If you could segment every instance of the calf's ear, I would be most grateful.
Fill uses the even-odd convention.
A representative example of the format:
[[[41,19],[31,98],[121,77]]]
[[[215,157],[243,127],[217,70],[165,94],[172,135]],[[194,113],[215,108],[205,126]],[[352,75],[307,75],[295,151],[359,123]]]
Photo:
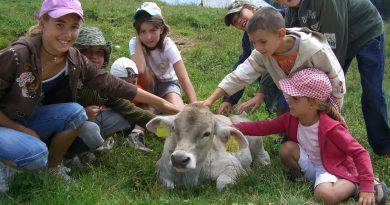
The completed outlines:
[[[219,121],[217,121],[215,125],[216,132],[216,136],[226,145],[230,137],[234,137],[235,139],[238,143],[240,147],[240,149],[244,149],[248,147],[249,145],[249,144],[246,138],[239,130],[224,123]]]
[[[166,126],[164,127],[170,130],[173,124],[175,118],[172,114],[172,116],[157,116],[151,120],[146,124],[146,128],[150,131],[154,133],[156,133],[159,127],[160,129],[161,127],[162,126]]]

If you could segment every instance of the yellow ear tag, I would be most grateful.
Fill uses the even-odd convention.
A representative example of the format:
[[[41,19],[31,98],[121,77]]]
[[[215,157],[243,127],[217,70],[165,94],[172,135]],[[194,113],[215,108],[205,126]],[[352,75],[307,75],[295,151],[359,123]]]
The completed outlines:
[[[233,136],[230,136],[228,141],[225,146],[227,151],[232,153],[234,152],[238,152],[240,151],[238,142],[237,141]]]
[[[165,138],[169,137],[171,134],[170,130],[166,125],[166,124],[161,121],[158,127],[157,128],[155,133],[158,137]]]

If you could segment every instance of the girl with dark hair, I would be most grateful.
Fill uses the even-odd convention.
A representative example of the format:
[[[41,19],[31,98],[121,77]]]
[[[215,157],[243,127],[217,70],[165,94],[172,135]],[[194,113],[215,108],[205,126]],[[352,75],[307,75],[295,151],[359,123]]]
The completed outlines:
[[[139,82],[144,89],[155,94],[156,95],[163,98],[177,106],[181,110],[184,105],[181,93],[180,86],[182,86],[188,98],[190,103],[197,101],[196,94],[192,84],[189,78],[179,51],[175,44],[167,35],[169,31],[169,27],[165,22],[161,14],[161,11],[157,4],[150,2],[145,2],[137,10],[133,17],[134,21],[133,25],[136,30],[137,36],[132,38],[129,43],[130,55],[136,64],[139,71]]]

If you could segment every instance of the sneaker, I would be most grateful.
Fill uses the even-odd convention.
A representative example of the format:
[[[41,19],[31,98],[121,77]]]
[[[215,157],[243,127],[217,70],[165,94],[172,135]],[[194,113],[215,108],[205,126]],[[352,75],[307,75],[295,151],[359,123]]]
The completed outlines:
[[[131,146],[135,148],[136,149],[147,152],[151,152],[154,151],[150,149],[145,146],[144,132],[132,132],[127,136],[129,137],[125,138],[124,145],[127,146]]]
[[[97,159],[95,155],[91,152],[82,152],[84,153],[80,153],[78,156],[81,162],[86,163],[92,163],[96,162]]]
[[[14,169],[11,168],[0,161],[0,193],[4,193],[8,191],[9,189],[8,184],[11,179],[12,179],[15,172]]]
[[[379,182],[379,180],[377,179],[375,179],[374,184],[375,196],[375,200],[376,204],[381,205],[385,205],[387,200],[388,194],[388,189],[385,183],[383,182]]]
[[[67,174],[71,172],[71,169],[66,167],[65,166],[61,164],[56,167],[48,168],[48,173],[59,176],[59,177],[63,178],[65,182],[69,182],[71,181],[71,177]]]
[[[100,154],[102,154],[110,150],[114,147],[115,141],[113,137],[112,136],[108,137],[104,142],[103,145],[102,145],[95,150]]]
[[[71,158],[67,157],[64,157],[63,161],[62,162],[63,165],[66,166],[81,166],[81,161],[78,156],[76,156]]]

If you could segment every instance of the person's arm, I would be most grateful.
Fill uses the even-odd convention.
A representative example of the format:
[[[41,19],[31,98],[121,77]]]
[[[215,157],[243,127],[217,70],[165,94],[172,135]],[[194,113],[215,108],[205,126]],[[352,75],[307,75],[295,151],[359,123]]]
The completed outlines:
[[[15,82],[16,73],[18,66],[16,62],[14,54],[9,48],[4,48],[6,49],[0,50],[0,61],[2,66],[0,66],[0,101],[4,101],[3,100]],[[30,135],[40,139],[39,135],[33,130],[11,119],[2,111],[5,107],[0,107],[0,126],[16,130]]]
[[[146,67],[146,62],[145,57],[143,52],[142,43],[138,35],[136,37],[131,39],[129,43],[129,47],[130,55],[131,59],[135,62],[140,75],[144,75],[144,74]]]
[[[183,60],[180,60],[173,64],[173,65],[175,72],[179,80],[179,82],[182,87],[188,98],[190,103],[196,102],[197,100],[196,94],[193,86],[190,80],[184,64]]]
[[[242,52],[237,62],[233,65],[232,69],[233,71],[241,64],[251,55],[253,48],[253,47],[249,39],[249,37],[247,33],[245,31],[242,38]],[[231,106],[232,106],[238,103],[244,92],[244,89],[242,89],[232,95],[228,96],[226,96],[223,98],[223,102],[227,102],[231,104]]]
[[[154,107],[164,113],[169,114],[175,114],[179,112],[181,110],[179,109],[171,103],[162,98],[143,90],[144,89],[138,88],[135,96],[134,99],[135,100],[142,103],[148,104]]]
[[[144,128],[148,122],[156,116],[156,115],[151,112],[142,109],[138,107],[133,104],[128,100],[122,99],[121,98],[109,97],[108,101],[107,102],[107,106],[124,116],[128,121],[134,124],[136,124]]]
[[[257,92],[255,96],[249,100],[237,106],[236,114],[240,114],[246,110],[250,108],[251,108],[250,112],[248,113],[252,114],[258,109],[263,102],[264,100],[265,94],[261,92]]]
[[[365,192],[374,193],[374,178],[373,169],[369,153],[367,151],[349,132],[346,126],[340,124],[329,130],[326,136],[331,142],[333,144],[340,150],[341,150],[353,160],[357,170],[358,174],[358,178],[360,186],[360,192]]]
[[[247,85],[255,81],[266,71],[259,53],[254,49],[251,56],[243,63],[238,66],[236,70],[227,75],[219,84],[217,89],[214,92],[204,103],[205,105],[210,106],[217,100],[221,97],[225,95],[231,95],[242,89]]]
[[[286,132],[287,130],[290,114],[286,113],[276,118],[269,120],[263,120],[248,122],[242,122],[232,125],[235,127],[239,130],[245,135],[254,136],[265,136],[283,132]]]
[[[17,122],[10,119],[1,111],[0,112],[0,125],[4,127],[16,130],[27,134],[37,138],[38,139],[40,139],[40,136],[33,130]]]
[[[337,103],[339,112],[341,110],[343,103],[343,99],[346,92],[345,77],[342,69],[340,64],[330,48],[326,43],[322,49],[312,56],[310,60],[312,63],[313,67],[317,68],[325,72],[329,78],[332,86],[332,96],[333,100]]]
[[[213,103],[221,97],[225,95],[226,95],[226,93],[222,88],[218,87],[217,88],[204,102],[203,100],[203,105],[210,107],[211,107]]]
[[[95,65],[84,62],[84,76],[83,81],[84,85],[91,89],[97,90],[101,95],[106,96],[112,96],[125,99],[131,100],[135,100],[141,103],[145,103],[153,106],[159,110],[165,113],[170,114],[174,114],[180,111],[172,104],[165,100],[131,84],[121,79],[114,76],[107,71],[101,69],[97,69]],[[79,58],[82,60],[83,58]]]
[[[269,93],[273,91],[272,87],[276,86],[271,77],[268,73],[264,73],[259,79],[259,87],[255,96],[249,100],[237,106],[236,114],[240,114],[247,109],[251,108],[250,112],[251,114],[255,112],[261,105],[264,101],[266,102],[267,109],[268,111],[272,108],[271,104],[274,102],[265,101],[265,98],[266,94],[268,96],[267,100],[271,99],[274,100],[276,99],[269,97],[271,96],[275,96],[275,94],[271,93]]]

